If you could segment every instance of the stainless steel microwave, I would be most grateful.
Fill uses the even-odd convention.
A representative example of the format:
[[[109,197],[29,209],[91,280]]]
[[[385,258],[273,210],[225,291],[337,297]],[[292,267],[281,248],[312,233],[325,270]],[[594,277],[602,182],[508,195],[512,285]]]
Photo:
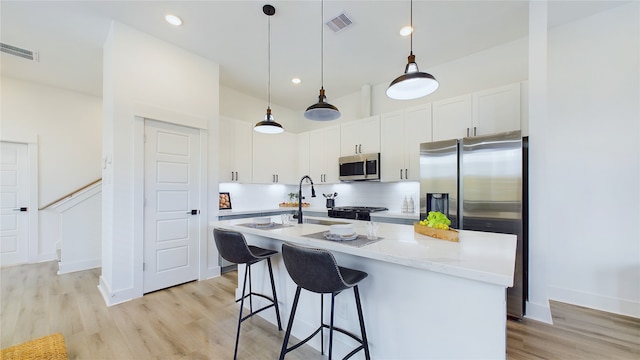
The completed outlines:
[[[339,159],[339,179],[342,181],[353,181],[376,180],[380,180],[380,153],[373,153],[369,154],[363,154],[341,157]]]

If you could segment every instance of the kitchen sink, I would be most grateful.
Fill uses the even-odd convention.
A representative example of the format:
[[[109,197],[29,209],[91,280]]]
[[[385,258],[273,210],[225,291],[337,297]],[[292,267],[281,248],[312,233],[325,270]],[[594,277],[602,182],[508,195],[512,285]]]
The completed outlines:
[[[328,220],[316,219],[305,218],[304,221],[306,223],[313,224],[331,226],[329,225],[334,225],[351,224],[348,222],[344,222]]]

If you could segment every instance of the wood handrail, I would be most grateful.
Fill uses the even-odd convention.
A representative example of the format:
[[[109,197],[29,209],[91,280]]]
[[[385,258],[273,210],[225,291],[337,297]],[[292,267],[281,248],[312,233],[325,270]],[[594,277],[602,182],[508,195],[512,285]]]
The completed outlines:
[[[74,195],[83,190],[103,180],[100,178],[86,185],[67,194],[59,198],[40,208],[39,207],[39,211],[46,209],[51,206]]]

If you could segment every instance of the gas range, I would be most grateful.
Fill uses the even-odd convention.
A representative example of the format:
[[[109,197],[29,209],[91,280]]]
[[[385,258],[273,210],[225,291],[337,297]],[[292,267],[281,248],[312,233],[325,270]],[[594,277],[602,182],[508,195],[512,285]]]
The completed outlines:
[[[347,207],[336,207],[328,210],[328,217],[339,218],[352,219],[359,220],[370,221],[370,213],[374,212],[385,211],[389,209],[382,207],[372,207],[352,206]]]

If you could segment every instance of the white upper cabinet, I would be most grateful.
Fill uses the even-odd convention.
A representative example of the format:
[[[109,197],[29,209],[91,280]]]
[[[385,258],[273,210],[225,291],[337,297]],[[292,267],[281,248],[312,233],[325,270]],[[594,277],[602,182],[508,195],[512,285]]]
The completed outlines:
[[[520,105],[520,83],[509,85],[473,93],[473,106],[474,110],[473,115],[474,130],[473,135],[483,135],[515,130],[520,130],[521,126]]]
[[[420,167],[419,158],[420,144],[431,141],[432,115],[432,108],[431,103],[421,106],[401,111],[381,115],[381,141],[380,145],[381,151],[381,181],[385,182],[398,181],[419,181],[419,171]]]
[[[321,129],[309,131],[309,174],[316,184],[321,183],[339,183],[339,171],[338,160],[340,156],[340,144],[341,132],[339,126],[332,126]]]
[[[341,156],[372,153],[376,153],[380,152],[380,116],[376,115],[368,118],[348,122],[341,124],[340,149]]]
[[[496,133],[507,131],[520,130],[521,126],[520,105],[520,83],[484,90],[453,98],[438,101],[433,103],[433,141],[443,140]]]
[[[297,169],[298,173],[301,177],[306,174],[310,174],[310,136],[309,132],[304,132],[297,135],[298,149],[298,165]]]
[[[473,115],[473,103],[472,96],[470,94],[433,102],[433,128],[433,141],[445,140],[465,137],[469,136],[470,128],[472,127]]]
[[[251,124],[243,121],[221,117],[219,124],[219,163],[220,169],[219,176],[220,182],[233,182],[250,183],[252,179],[252,131]]]
[[[253,183],[266,184],[276,183],[285,184],[297,184],[298,157],[297,154],[298,147],[297,140],[297,135],[285,132],[278,134],[265,134],[253,132]]]

